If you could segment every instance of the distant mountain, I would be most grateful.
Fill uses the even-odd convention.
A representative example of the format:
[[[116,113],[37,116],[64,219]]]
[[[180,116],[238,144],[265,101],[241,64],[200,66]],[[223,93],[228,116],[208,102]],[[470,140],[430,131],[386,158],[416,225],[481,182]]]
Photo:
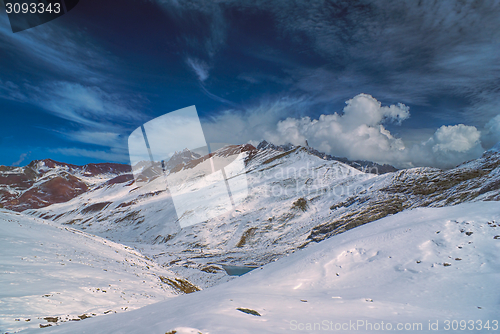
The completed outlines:
[[[486,152],[478,159],[466,162],[454,168],[447,170],[426,167],[403,170],[381,176],[368,190],[358,193],[334,204],[329,208],[335,213],[333,218],[315,227],[309,236],[308,240],[319,241],[352,228],[404,210],[419,207],[441,207],[454,205],[466,202],[487,201],[500,201],[500,152],[491,150]]]
[[[217,283],[226,276],[220,265],[262,265],[280,258],[313,242],[318,242],[353,228],[411,208],[448,206],[468,202],[500,200],[500,153],[491,151],[484,154],[481,158],[445,171],[433,168],[415,168],[377,175],[368,173],[336,160],[322,159],[312,148],[296,146],[277,146],[263,142],[256,148],[250,145],[228,146],[212,154],[229,157],[244,153],[249,192],[244,202],[232,211],[199,224],[180,229],[176,222],[178,218],[169,192],[161,178],[151,178],[145,186],[139,187],[125,173],[116,177],[119,181],[103,180],[69,201],[34,210],[25,210],[26,214],[47,219],[134,246],[181,275],[188,277],[198,286],[207,287]],[[187,162],[183,161],[167,173],[176,173],[193,167],[210,156],[204,156]],[[196,210],[202,212],[210,208],[201,206]]]
[[[415,168],[391,172],[380,175],[364,172],[367,165],[355,167],[319,153],[310,147],[287,145],[276,146],[263,141],[256,148],[251,145],[229,145],[205,156],[198,156],[187,150],[176,153],[165,172],[167,176],[194,168],[213,155],[229,159],[243,153],[246,168],[244,172],[249,186],[249,193],[243,203],[231,211],[199,224],[180,229],[177,214],[169,191],[163,178],[151,177],[140,187],[135,183],[128,165],[104,164],[76,166],[46,160],[34,162],[25,167],[2,167],[0,175],[2,203],[5,207],[92,233],[119,242],[133,245],[161,263],[192,279],[194,284],[205,287],[215,284],[226,276],[220,265],[264,265],[313,242],[318,242],[353,228],[405,210],[420,207],[442,207],[467,202],[500,200],[500,152],[489,150],[480,158],[448,170],[429,168]],[[202,212],[212,209],[201,204],[195,211]]]
[[[0,206],[15,211],[45,207],[55,203],[65,202],[84,193],[96,185],[125,173],[130,173],[130,166],[121,164],[109,163],[89,164],[81,166],[58,162],[50,159],[33,161],[25,167],[18,167],[0,166]]]
[[[333,160],[341,162],[359,170],[370,173],[375,174],[383,174],[397,171],[398,169],[393,166],[386,164],[383,165],[369,161],[361,160],[350,160],[346,158],[333,156],[327,154],[319,151],[311,147],[307,146],[304,148],[311,153],[325,160]],[[258,149],[272,148],[272,149],[284,151],[289,151],[297,146],[290,144],[276,146],[264,140],[258,145]]]
[[[203,156],[187,150],[175,153],[162,171],[161,162],[145,162],[143,184],[136,183],[128,165],[111,164],[71,165],[48,160],[35,161],[24,167],[0,167],[0,200],[5,207],[22,213],[0,210],[0,246],[4,246],[2,265],[7,264],[4,286],[12,286],[34,272],[32,261],[43,261],[43,269],[34,285],[19,299],[11,295],[3,308],[19,313],[28,305],[38,318],[35,324],[47,325],[42,319],[67,321],[95,308],[95,314],[127,309],[123,301],[145,306],[150,297],[216,287],[160,306],[152,306],[123,316],[103,329],[107,319],[83,322],[72,327],[72,333],[86,332],[147,331],[150,327],[137,319],[148,319],[146,324],[162,324],[161,331],[196,332],[193,328],[179,329],[187,315],[203,319],[215,317],[220,320],[214,329],[204,320],[199,327],[204,331],[231,332],[224,319],[239,322],[252,310],[262,315],[268,325],[274,321],[277,327],[287,316],[297,318],[312,308],[324,315],[341,314],[345,321],[376,304],[382,315],[393,314],[419,315],[426,319],[456,307],[456,314],[467,315],[472,311],[495,315],[494,299],[484,300],[484,283],[488,283],[488,293],[497,293],[495,286],[498,270],[492,263],[497,263],[498,222],[500,194],[500,152],[493,148],[479,158],[447,170],[426,167],[376,174],[364,168],[374,165],[340,161],[308,147],[262,143],[258,145],[230,145]],[[203,180],[210,172],[198,167],[214,156],[228,162],[243,156],[245,169],[229,176],[227,181],[244,176],[248,184],[248,196],[232,209],[198,224],[180,228],[176,210],[164,178],[196,171],[186,191],[208,186]],[[226,274],[223,266],[263,267],[232,283],[223,284],[234,279]],[[5,318],[12,331],[31,326],[26,319],[11,312]],[[466,285],[473,290],[467,300],[470,304],[459,304],[464,291],[456,290]],[[262,329],[262,323],[249,320],[244,324],[253,333]],[[213,209],[209,202],[201,202],[194,211],[204,213]],[[469,279],[479,271],[490,274],[478,281]],[[60,303],[44,309],[45,297]],[[127,245],[109,244],[104,238]],[[58,330],[65,332],[70,325],[64,324]],[[68,266],[66,271],[57,270],[62,265]]]
[[[0,206],[9,209],[19,212],[28,209],[34,209],[46,207],[53,204],[66,202],[102,184],[107,185],[126,182],[133,180],[130,166],[125,164],[107,163],[89,164],[81,166],[59,162],[49,159],[31,161],[27,166],[22,167],[0,166]],[[334,157],[320,152],[310,147],[303,147],[310,153],[324,160],[342,162],[361,171],[376,174],[382,174],[398,170],[390,165],[381,165],[367,161],[351,161],[345,158]],[[226,157],[243,152],[248,152],[249,159],[259,151],[266,150],[272,150],[278,152],[286,152],[298,148],[291,144],[276,146],[263,140],[256,148],[251,145],[229,145],[213,153],[221,157]],[[169,160],[165,162],[164,169],[168,171],[178,171],[184,168],[189,168],[208,158],[186,149],[174,154]],[[161,172],[161,162],[156,162],[154,167],[157,171],[151,171],[151,162],[147,161],[141,163],[148,171],[144,172],[144,176],[154,177]]]
[[[165,165],[166,169],[170,170],[174,168],[179,165],[185,165],[191,161],[197,159],[198,159],[202,156],[198,154],[187,149],[183,149],[185,150],[179,152],[175,152],[173,156],[167,161]]]

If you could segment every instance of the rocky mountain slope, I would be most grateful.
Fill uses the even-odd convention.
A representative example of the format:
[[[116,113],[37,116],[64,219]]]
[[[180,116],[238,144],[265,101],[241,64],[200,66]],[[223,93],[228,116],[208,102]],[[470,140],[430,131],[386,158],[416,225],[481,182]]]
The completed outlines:
[[[295,147],[285,152],[270,147],[257,150],[249,145],[225,147],[214,152],[215,156],[228,157],[243,154],[246,164],[245,174],[249,185],[248,195],[244,202],[233,210],[203,223],[180,229],[177,223],[178,217],[163,178],[147,171],[141,174],[141,178],[145,175],[150,175],[147,184],[140,186],[122,175],[123,182],[106,182],[67,202],[35,210],[25,210],[26,214],[50,220],[108,238],[114,241],[131,245],[180,274],[192,277],[200,275],[200,279],[192,278],[194,283],[203,287],[211,285],[225,275],[219,264],[244,265],[261,265],[279,258],[303,245],[312,227],[324,221],[324,213],[328,215],[331,201],[354,193],[357,183],[377,177],[333,160],[323,160],[302,147]],[[195,166],[208,157],[201,157],[188,162],[184,161],[182,167],[167,172],[175,173]],[[210,210],[210,207],[200,207],[197,211]]]
[[[448,170],[442,170],[431,168],[415,168],[396,172],[381,176],[377,182],[361,192],[344,200],[333,204],[330,208],[335,213],[335,217],[314,228],[308,238],[315,241],[320,241],[330,236],[352,228],[407,209],[419,207],[440,207],[454,205],[465,202],[478,201],[500,201],[500,153],[494,149],[484,153],[482,157],[476,160],[470,161]]]
[[[101,183],[114,177],[130,171],[131,168],[127,165],[109,163],[91,164],[80,166],[57,162],[50,159],[34,161],[28,165],[23,167],[18,167],[0,166],[0,207],[20,212],[27,209],[39,208],[48,206],[55,203],[65,202],[82,194],[90,189],[95,185]]]
[[[210,288],[173,304],[163,304],[162,309],[177,315],[159,323],[138,311],[138,318],[148,318],[158,331],[225,331],[221,324],[248,320],[248,315],[236,308],[256,310],[278,329],[274,332],[286,332],[290,323],[283,323],[283,319],[299,321],[301,314],[309,314],[299,306],[281,312],[274,299],[256,299],[255,294],[238,299],[240,285],[271,295],[261,283],[271,278],[273,292],[280,290],[281,302],[292,305],[298,297],[299,305],[311,305],[309,311],[334,309],[346,319],[355,314],[365,314],[367,319],[380,319],[394,306],[404,315],[407,305],[414,305],[407,317],[395,317],[393,320],[412,320],[410,313],[427,317],[435,313],[424,313],[429,295],[449,298],[440,307],[457,307],[457,312],[441,315],[462,316],[471,310],[489,310],[493,304],[479,289],[498,279],[495,254],[500,200],[500,152],[496,148],[484,153],[482,157],[451,169],[415,168],[376,175],[318,154],[310,147],[259,145],[226,146],[206,157],[182,150],[164,165],[145,162],[140,176],[142,182],[136,183],[128,165],[99,164],[99,165],[75,166],[46,160],[38,161],[25,167],[2,167],[2,200],[10,209],[25,210],[20,214],[7,210],[0,212],[2,286],[14,286],[14,290],[3,290],[1,327],[10,331],[42,325],[55,324],[83,317],[123,311],[184,292]],[[245,169],[228,179],[246,177],[249,195],[234,208],[199,224],[179,228],[178,217],[165,177],[190,171],[216,157],[225,161],[243,157]],[[227,275],[223,266],[290,268],[261,274],[259,268],[244,277],[247,282]],[[453,291],[458,288],[471,273],[483,270],[484,277],[467,283],[475,287],[466,299],[468,304],[459,304],[462,292],[453,299]],[[441,270],[454,269],[453,275],[463,273],[463,282],[456,285],[431,280],[437,269],[440,277],[451,277]],[[420,281],[421,298],[412,299],[403,293],[409,286],[405,283]],[[381,292],[388,291],[387,282],[397,282],[401,298],[396,301]],[[328,301],[314,297],[337,290],[335,297],[345,302],[333,307]],[[382,300],[378,314],[361,312],[373,300]],[[136,328],[128,321],[111,322],[110,329],[123,328],[123,332]],[[362,289],[362,283],[371,277],[379,277],[376,290]],[[201,202],[197,208],[198,213],[213,211],[210,202]],[[252,322],[245,322],[244,329],[266,331]],[[224,288],[232,294],[229,301],[218,299],[212,294],[224,296]],[[203,186],[201,174],[189,186]],[[162,316],[155,306],[143,311]],[[199,310],[188,309],[193,303],[203,303]],[[203,320],[207,314],[214,320],[213,326]],[[191,311],[196,315],[187,323],[184,320]],[[207,306],[222,317],[206,313]],[[370,222],[377,222],[352,231],[347,231]],[[34,268],[40,268],[34,280]]]
[[[25,210],[26,214],[47,219],[133,246],[180,275],[189,276],[195,284],[205,287],[213,285],[226,276],[220,265],[260,266],[271,262],[304,247],[350,229],[411,208],[448,206],[471,201],[498,201],[500,197],[500,154],[495,151],[486,152],[481,158],[448,170],[428,168],[416,168],[377,175],[364,172],[335,160],[322,159],[307,147],[280,147],[263,143],[258,149],[248,146],[232,146],[223,148],[213,154],[226,157],[244,153],[249,193],[244,202],[233,210],[199,224],[180,229],[176,222],[178,218],[169,192],[162,177],[152,176],[144,186],[138,187],[127,174],[102,183],[69,201],[34,210]],[[194,158],[166,171],[172,174],[195,166],[208,157]],[[199,211],[211,209],[200,206]]]

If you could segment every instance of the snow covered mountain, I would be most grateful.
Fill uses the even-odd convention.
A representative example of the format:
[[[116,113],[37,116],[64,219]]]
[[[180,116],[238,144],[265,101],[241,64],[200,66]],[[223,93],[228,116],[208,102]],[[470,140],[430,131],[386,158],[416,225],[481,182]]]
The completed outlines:
[[[201,275],[200,281],[194,279],[194,283],[204,286],[211,285],[215,278],[223,274],[220,264],[248,265],[256,266],[268,263],[303,245],[312,228],[322,222],[330,213],[329,207],[333,201],[355,193],[357,184],[376,177],[336,161],[323,160],[302,147],[297,147],[285,152],[271,148],[257,150],[249,145],[224,147],[212,154],[224,157],[244,153],[246,162],[246,175],[250,189],[246,201],[232,211],[200,224],[181,229],[175,223],[178,219],[171,198],[162,178],[152,178],[145,186],[137,187],[135,183],[125,178],[124,182],[106,182],[67,202],[36,210],[26,210],[25,213],[73,227],[108,238],[117,242],[133,245],[151,257],[184,275],[194,275],[188,271],[193,270]],[[202,157],[188,163],[184,168],[189,168],[207,157]],[[206,271],[216,271],[215,275]]]
[[[250,145],[226,146],[204,157],[186,150],[177,153],[165,164],[145,162],[141,174],[142,186],[135,182],[128,166],[106,167],[102,164],[92,173],[87,168],[46,161],[33,163],[24,168],[2,168],[3,190],[20,201],[2,200],[14,209],[23,211],[21,216],[2,211],[5,249],[18,250],[14,256],[7,254],[0,262],[11,275],[17,273],[12,259],[44,257],[49,269],[40,276],[40,289],[33,293],[16,288],[1,313],[9,330],[48,324],[46,318],[60,322],[84,316],[125,310],[123,299],[99,299],[87,303],[107,284],[122,292],[134,291],[137,300],[126,299],[137,308],[155,300],[170,297],[181,288],[206,290],[162,304],[159,310],[156,305],[132,313],[131,319],[143,318],[152,325],[145,331],[163,333],[174,330],[178,333],[232,333],[229,327],[241,322],[238,333],[289,332],[291,320],[306,324],[306,315],[314,313],[325,317],[333,312],[346,321],[358,313],[366,319],[380,319],[413,321],[412,314],[427,317],[463,316],[471,309],[459,306],[461,287],[468,283],[466,300],[480,316],[493,308],[494,300],[481,293],[486,290],[498,297],[498,289],[490,283],[499,277],[497,252],[500,190],[500,153],[496,150],[487,151],[481,158],[447,170],[419,168],[376,174],[321,155],[310,147],[282,146],[262,143],[256,148]],[[198,168],[212,157],[229,160],[243,156],[245,168],[237,177],[244,175],[248,183],[248,197],[234,209],[195,225],[180,228],[174,204],[163,175],[174,175]],[[87,320],[81,331],[106,333],[120,327],[124,332],[137,333],[144,323],[117,317],[119,323]],[[57,293],[79,296],[71,303],[68,298],[58,300],[69,307],[39,311],[39,298],[44,294],[58,297]],[[223,268],[228,265],[263,268],[239,278],[228,276]],[[80,264],[68,271],[56,271],[63,257],[76,253]],[[50,180],[68,180],[50,191],[51,196],[62,189],[63,197],[56,201],[44,200]],[[64,293],[56,289],[45,292],[55,278],[65,277]],[[444,309],[456,307],[453,312],[427,311],[429,299]],[[33,275],[34,264],[30,262],[18,269],[21,276]],[[127,280],[132,286],[115,279],[122,273],[136,270]],[[21,310],[27,303],[37,307],[27,312],[9,313],[8,309]],[[11,286],[17,276],[7,275],[1,286]],[[141,281],[155,293],[149,294],[139,288]],[[202,202],[197,210],[201,212],[213,209]],[[23,320],[35,313],[39,323]],[[450,283],[452,275],[459,275],[458,285]],[[475,270],[483,274],[466,282]],[[82,265],[91,272],[78,273]],[[368,280],[375,283],[373,289],[365,285]],[[256,310],[262,317],[256,316],[246,309]],[[393,287],[397,297],[387,292]],[[244,291],[260,292],[262,297]],[[113,263],[110,274],[106,263]],[[282,310],[281,305],[295,305]],[[72,326],[78,334],[80,325]],[[407,290],[418,296],[412,299]]]
[[[98,185],[70,201],[35,210],[25,210],[26,214],[47,219],[132,246],[180,275],[189,277],[199,286],[208,287],[227,277],[220,265],[259,266],[272,262],[313,242],[317,242],[350,229],[411,208],[448,206],[471,201],[498,201],[500,197],[500,153],[487,151],[481,158],[445,171],[431,168],[417,168],[376,175],[364,172],[335,160],[324,160],[306,147],[279,147],[266,143],[255,149],[249,145],[226,147],[213,153],[224,157],[245,153],[246,175],[250,189],[247,199],[233,211],[199,224],[180,229],[176,222],[178,218],[170,194],[161,178],[152,178],[144,187],[138,187],[126,174]],[[207,157],[186,161],[171,170],[172,173],[197,165]]]
[[[496,333],[499,329],[500,259],[500,208],[496,202],[477,202],[442,208],[419,208],[396,214],[317,243],[232,281],[195,293],[181,296],[123,314],[115,314],[49,328],[46,333],[98,333],[102,334],[171,333],[249,333],[289,333],[293,332],[316,333],[339,331],[355,331],[363,333],[391,332],[396,330],[417,333],[455,332],[453,328],[467,327],[470,333]],[[26,333],[38,333],[35,329]]]
[[[315,227],[309,236],[309,240],[320,241],[330,236],[349,229],[410,208],[423,207],[439,207],[474,201],[500,201],[500,152],[494,151],[486,151],[480,159],[467,162],[448,170],[442,170],[431,168],[413,168],[383,175],[371,184],[365,184],[366,191],[362,191],[342,201],[332,204],[330,209],[335,213],[333,218]]]
[[[18,167],[0,166],[0,207],[4,207],[15,211],[21,211],[28,209],[45,207],[55,203],[65,202],[85,192],[90,189],[95,185],[103,182],[119,175],[130,171],[130,166],[110,163],[92,164],[80,166],[57,162],[50,159],[45,160],[33,161],[29,165],[22,167]]]
[[[377,174],[383,174],[397,171],[397,169],[393,166],[386,164],[383,165],[369,161],[363,160],[357,160],[353,161],[346,158],[329,155],[319,151],[306,145],[305,149],[312,154],[317,156],[325,160],[333,160],[341,162],[359,170],[370,173]],[[285,152],[297,147],[291,144],[277,146],[264,140],[258,145],[257,149],[265,149],[270,148]]]

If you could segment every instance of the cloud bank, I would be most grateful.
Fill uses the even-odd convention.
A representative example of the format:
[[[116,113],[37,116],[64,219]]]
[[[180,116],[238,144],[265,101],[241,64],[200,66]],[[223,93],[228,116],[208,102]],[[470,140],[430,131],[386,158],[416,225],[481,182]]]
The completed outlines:
[[[384,106],[369,94],[360,94],[347,101],[342,113],[324,114],[317,119],[306,117],[282,117],[295,108],[305,108],[309,102],[303,100],[283,99],[271,104],[266,104],[242,114],[229,111],[211,120],[205,127],[205,132],[210,141],[231,142],[240,142],[244,140],[255,144],[263,139],[278,144],[291,143],[295,145],[305,145],[306,139],[310,146],[329,154],[354,160],[368,160],[380,163],[388,163],[400,168],[406,168],[420,166],[432,166],[442,168],[449,168],[459,164],[463,161],[479,157],[484,150],[481,144],[481,132],[475,127],[462,124],[441,127],[427,140],[409,147],[405,145],[403,139],[395,137],[384,125],[392,123],[398,125],[410,118],[409,108],[403,104]],[[500,124],[495,118],[489,123],[493,129]]]

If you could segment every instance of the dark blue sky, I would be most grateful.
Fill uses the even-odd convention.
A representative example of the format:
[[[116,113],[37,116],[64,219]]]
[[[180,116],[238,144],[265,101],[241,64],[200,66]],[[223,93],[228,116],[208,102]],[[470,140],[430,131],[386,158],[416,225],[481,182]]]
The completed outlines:
[[[1,165],[25,164],[32,160],[48,158],[78,164],[109,161],[128,163],[127,138],[132,131],[145,122],[168,112],[196,104],[208,142],[255,143],[263,139],[301,144],[305,137],[310,144],[329,153],[356,159],[369,159],[401,166],[429,165],[443,167],[476,157],[500,140],[500,2],[457,1],[306,1],[121,0],[82,0],[67,14],[46,24],[13,34],[6,14],[0,13],[0,100],[2,119],[0,125]],[[351,107],[344,109],[349,99]]]

